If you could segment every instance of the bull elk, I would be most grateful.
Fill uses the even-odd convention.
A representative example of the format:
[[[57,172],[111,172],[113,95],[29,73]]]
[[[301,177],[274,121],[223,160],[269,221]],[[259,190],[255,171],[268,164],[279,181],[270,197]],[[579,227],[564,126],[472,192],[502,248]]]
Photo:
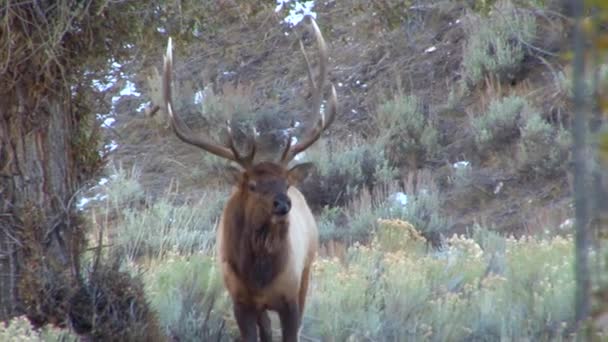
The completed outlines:
[[[243,341],[258,341],[258,334],[262,341],[271,341],[271,324],[267,310],[277,311],[280,321],[283,341],[297,341],[304,310],[311,269],[318,247],[318,231],[313,215],[303,195],[296,187],[309,173],[313,163],[303,163],[289,168],[288,165],[296,155],[311,146],[334,120],[337,106],[336,90],[331,84],[331,95],[328,106],[321,112],[323,89],[327,75],[327,46],[317,25],[311,17],[307,15],[306,22],[311,27],[317,42],[320,57],[318,78],[314,81],[312,69],[301,40],[300,45],[307,66],[309,83],[312,90],[312,113],[320,118],[297,143],[293,144],[290,134],[278,162],[265,161],[254,163],[256,147],[255,134],[248,138],[250,147],[248,153],[242,155],[238,152],[228,123],[228,143],[224,145],[214,143],[204,137],[195,135],[173,111],[171,95],[172,51],[170,37],[164,61],[163,82],[164,103],[175,133],[181,140],[222,158],[235,162],[241,167],[228,167],[228,172],[235,185],[222,213],[217,229],[217,251],[224,284],[232,300],[234,315]]]

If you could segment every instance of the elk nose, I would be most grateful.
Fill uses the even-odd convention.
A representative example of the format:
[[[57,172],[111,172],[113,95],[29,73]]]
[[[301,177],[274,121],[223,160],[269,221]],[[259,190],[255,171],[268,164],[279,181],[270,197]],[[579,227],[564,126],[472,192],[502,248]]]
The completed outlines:
[[[275,196],[275,198],[273,202],[273,214],[280,216],[282,216],[286,215],[289,211],[291,207],[291,202],[288,196],[284,194],[280,194]]]

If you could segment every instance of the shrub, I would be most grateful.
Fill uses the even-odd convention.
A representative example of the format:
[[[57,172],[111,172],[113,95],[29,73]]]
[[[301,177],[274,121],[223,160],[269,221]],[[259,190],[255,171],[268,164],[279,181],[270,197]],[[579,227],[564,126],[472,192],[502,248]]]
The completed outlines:
[[[179,204],[166,198],[162,198],[144,208],[127,208],[119,213],[119,221],[114,223],[117,231],[112,240],[116,246],[115,250],[125,254],[130,258],[136,258],[143,255],[160,257],[167,252],[172,251],[183,253],[189,253],[206,249],[211,246],[214,240],[215,221],[220,215],[225,196],[223,191],[208,190],[197,203],[191,204],[187,203]]]
[[[496,75],[501,80],[513,80],[521,68],[526,52],[526,44],[534,39],[536,32],[536,22],[532,13],[516,9],[511,1],[500,1],[495,4],[487,16],[472,14],[465,28],[468,37],[463,54],[463,59],[462,63],[464,78],[469,85],[477,85],[486,75]]]
[[[497,240],[487,234],[479,237],[481,245],[471,238],[456,236],[448,239],[446,248],[440,253],[426,253],[422,243],[410,238],[412,232],[404,222],[383,220],[381,232],[385,229],[390,232],[383,243],[375,242],[370,246],[356,245],[350,248],[344,264],[336,259],[318,259],[313,266],[317,286],[311,295],[304,320],[304,334],[320,340],[375,340],[379,341],[412,340],[550,340],[570,337],[565,328],[575,320],[571,309],[576,281],[572,266],[574,245],[572,237],[557,237],[545,240],[530,238]],[[506,266],[498,271],[489,267],[496,257]],[[396,245],[397,241],[408,241],[413,244]]]
[[[398,166],[403,165],[407,165],[415,168],[427,159],[435,155],[439,149],[438,133],[430,120],[423,112],[422,107],[418,98],[414,96],[398,95],[393,99],[387,101],[378,107],[375,114],[375,119],[376,125],[379,131],[379,139],[381,144],[385,146],[385,150],[392,164]]]
[[[228,331],[223,318],[231,313],[228,299],[224,294],[220,275],[214,259],[202,253],[198,253],[188,256],[182,256],[175,254],[170,254],[167,258],[157,261],[149,267],[145,276],[147,297],[150,298],[151,306],[158,312],[159,324],[166,334],[175,340],[186,341],[228,340]]]
[[[334,240],[341,239],[345,235],[346,229],[339,229],[340,226],[338,222],[343,215],[343,210],[338,207],[329,207],[325,206],[322,210],[317,219],[318,224],[319,236],[319,240],[322,242],[330,240]]]
[[[363,243],[368,242],[378,225],[378,217],[386,217],[389,213],[389,208],[388,203],[383,200],[374,200],[371,193],[367,189],[358,194],[346,208],[342,207],[324,207],[317,219],[319,229],[320,241],[323,242],[330,240],[338,240],[349,245],[355,242],[359,242]]]
[[[119,340],[134,341],[138,340],[159,341],[164,339],[160,331],[155,313],[151,309],[146,298],[144,287],[139,274],[134,276],[127,272],[118,270],[118,266],[102,263],[93,265],[85,275],[84,280],[70,300],[70,309],[69,314],[70,324],[76,332],[94,340]]]
[[[470,187],[473,183],[473,170],[470,164],[470,162],[466,161],[462,161],[456,163],[452,165],[450,180],[449,182],[457,189],[466,189]]]
[[[473,119],[472,124],[476,142],[481,150],[491,149],[495,145],[507,142],[518,135],[518,125],[523,119],[522,117],[525,110],[529,111],[530,109],[527,103],[523,98],[516,96],[510,96],[497,100],[493,100],[490,104],[487,112],[480,116]]]
[[[378,219],[378,227],[374,235],[377,248],[385,252],[392,252],[403,251],[406,253],[419,253],[423,251],[421,248],[425,246],[426,240],[412,224],[406,221],[398,220],[388,220]]]
[[[0,340],[7,342],[20,342],[24,341],[41,342],[56,342],[79,341],[79,337],[68,330],[54,327],[47,325],[39,329],[36,329],[25,316],[13,317],[10,321],[4,322],[0,322]]]
[[[408,200],[406,205],[397,205],[393,204],[390,208],[390,212],[389,217],[409,222],[420,231],[427,240],[436,245],[440,244],[440,234],[450,228],[450,219],[443,214],[441,210],[442,204],[442,199],[438,190],[432,187],[428,189],[421,189],[417,192],[412,194],[408,194]]]
[[[375,205],[370,204],[366,206],[350,207],[348,213],[348,232],[349,242],[359,241],[360,242],[364,242],[368,241],[370,236],[378,227],[378,218],[385,217],[389,214],[389,207],[387,202],[382,202]]]
[[[522,129],[522,133],[521,140],[519,144],[519,156],[520,170],[524,172],[528,172],[535,176],[539,176],[543,177],[561,174],[567,170],[567,161],[571,144],[571,133],[562,127],[556,128],[544,120],[540,115],[536,114],[531,117],[526,123]]]
[[[129,170],[125,170],[120,166],[114,169],[112,173],[111,180],[104,185],[105,191],[108,195],[109,199],[113,202],[114,206],[119,207],[125,205],[130,205],[134,202],[140,201],[144,199],[145,195],[144,189],[139,180],[142,171],[138,167],[134,166]]]
[[[590,97],[594,94],[596,90],[600,90],[608,88],[608,64],[602,64],[597,68],[588,68],[583,80],[585,92],[582,96],[586,97]],[[559,82],[562,89],[569,98],[573,98],[573,82],[571,68],[566,71],[559,72],[558,77]]]
[[[176,251],[182,253],[186,253],[203,250],[213,243],[215,223],[221,212],[226,196],[226,190],[209,189],[201,195],[197,202],[192,203],[174,198],[172,194],[167,192],[154,201],[144,191],[138,179],[138,172],[135,167],[132,172],[128,173],[120,169],[106,182],[101,186],[103,196],[102,205],[103,209],[101,213],[97,210],[92,210],[92,218],[97,230],[103,232],[104,241],[98,243],[107,243],[112,246],[111,251],[115,256],[125,256],[130,260],[144,255],[158,257],[169,251]]]
[[[318,144],[320,148],[308,150],[303,160],[315,162],[316,172],[304,181],[301,187],[303,193],[312,207],[317,210],[326,206],[330,207],[343,206],[351,201],[364,188],[371,190],[376,186],[389,181],[395,174],[395,170],[389,166],[380,145],[355,140],[349,143],[332,146],[328,143]],[[332,150],[330,154],[329,150],[330,146]]]

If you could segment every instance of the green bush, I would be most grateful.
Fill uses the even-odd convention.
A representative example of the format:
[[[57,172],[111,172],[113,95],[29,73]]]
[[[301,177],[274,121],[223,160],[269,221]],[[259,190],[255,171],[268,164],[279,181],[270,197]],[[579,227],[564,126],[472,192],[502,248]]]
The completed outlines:
[[[391,204],[388,217],[403,220],[409,222],[424,235],[427,240],[434,243],[438,243],[440,238],[439,234],[446,231],[450,228],[450,219],[441,212],[442,204],[442,197],[437,189],[429,188],[431,189],[421,189],[416,193],[412,194],[408,194],[408,199],[406,205],[396,204]]]
[[[387,217],[389,214],[389,206],[387,202],[381,202],[375,205],[370,204],[366,206],[360,206],[356,208],[349,208],[348,217],[348,226],[349,230],[346,236],[349,237],[349,242],[357,241],[364,242],[368,241],[370,236],[378,227],[378,218],[383,217]]]
[[[594,94],[596,90],[602,90],[608,88],[608,64],[601,64],[598,69],[590,68],[587,71],[583,80],[585,89],[583,96],[590,97]],[[569,74],[562,71],[557,75],[562,89],[569,98],[573,98],[573,84],[571,72]]]
[[[143,201],[145,197],[145,193],[143,188],[139,181],[141,170],[135,166],[134,166],[129,170],[125,170],[121,165],[112,168],[111,173],[112,174],[109,180],[101,186],[107,200],[112,208],[120,208],[129,207],[138,202]]]
[[[433,125],[431,121],[424,113],[419,99],[415,96],[398,95],[393,99],[387,101],[378,107],[375,113],[375,120],[378,131],[380,143],[385,147],[385,151],[392,164],[396,166],[406,165],[415,167],[423,162],[427,159],[436,155],[440,147],[439,144],[438,132]]]
[[[313,267],[317,286],[311,295],[305,317],[303,333],[315,339],[336,341],[355,340],[396,341],[411,340],[438,341],[455,340],[495,341],[500,340],[550,340],[570,338],[565,329],[575,320],[571,309],[576,284],[573,263],[574,242],[571,237],[542,240],[531,238],[497,240],[487,233],[480,237],[481,245],[471,238],[457,236],[447,239],[446,248],[440,252],[426,253],[424,239],[414,238],[408,224],[400,221],[382,221],[381,225],[387,235],[382,243],[377,240],[370,246],[355,245],[349,249],[347,259],[344,264],[337,260],[319,259]],[[496,258],[505,266],[499,269],[490,267]]]
[[[309,150],[304,157],[304,161],[314,162],[317,171],[305,180],[300,188],[311,206],[318,210],[326,206],[330,207],[343,206],[351,202],[360,191],[366,188],[371,191],[375,187],[391,180],[395,174],[395,170],[389,166],[381,146],[376,144],[354,140],[348,143],[338,144],[332,147],[329,143],[319,144],[319,148]]]
[[[562,127],[556,128],[544,120],[539,114],[531,116],[522,129],[522,133],[521,140],[519,144],[519,157],[520,169],[524,172],[528,172],[535,176],[545,177],[563,173],[567,170],[567,162],[571,145],[571,133]]]
[[[519,123],[526,118],[524,111],[531,111],[525,99],[517,96],[510,96],[497,100],[493,100],[490,104],[487,112],[473,119],[472,124],[476,142],[481,150],[491,149],[497,145],[507,142],[517,136]]]
[[[342,209],[338,207],[327,207],[327,206],[322,209],[321,213],[317,216],[317,221],[319,233],[319,240],[322,242],[330,240],[338,240],[342,238],[348,230],[341,228],[339,221],[344,214]]]
[[[47,325],[39,329],[34,328],[28,319],[25,316],[13,317],[10,321],[4,322],[0,322],[0,340],[6,342],[22,342],[26,341],[37,342],[56,342],[79,341],[78,336],[66,329],[57,328]]]
[[[220,274],[215,259],[201,253],[185,256],[172,253],[161,260],[157,260],[154,264],[149,267],[145,275],[146,285],[146,292],[153,308],[157,311],[160,325],[167,335],[175,339],[183,341],[217,341],[228,340],[229,332],[224,317],[231,312],[230,302],[224,292]]]
[[[515,8],[511,1],[500,1],[495,4],[487,16],[472,14],[465,27],[468,38],[463,53],[463,59],[462,63],[464,78],[468,84],[475,85],[488,75],[495,75],[501,80],[513,80],[521,69],[526,52],[526,45],[532,42],[536,35],[536,21],[532,12]]]
[[[369,204],[355,206],[351,205],[345,209],[338,207],[331,208],[325,207],[318,218],[318,222],[320,241],[337,240],[350,244],[354,242],[367,242],[377,226],[377,222],[378,218],[388,215],[388,207],[386,203],[381,203],[373,207],[370,202]]]
[[[119,222],[115,222],[117,233],[112,237],[116,250],[121,251],[130,258],[136,258],[143,255],[160,257],[170,251],[185,253],[189,253],[206,249],[212,245],[215,237],[215,223],[221,212],[225,196],[225,192],[209,190],[196,204],[179,204],[166,198],[160,199],[154,203],[144,208],[127,208],[119,213]]]
[[[465,161],[466,162],[459,162],[453,165],[449,182],[457,189],[466,189],[470,187],[473,183],[473,171],[470,163]]]

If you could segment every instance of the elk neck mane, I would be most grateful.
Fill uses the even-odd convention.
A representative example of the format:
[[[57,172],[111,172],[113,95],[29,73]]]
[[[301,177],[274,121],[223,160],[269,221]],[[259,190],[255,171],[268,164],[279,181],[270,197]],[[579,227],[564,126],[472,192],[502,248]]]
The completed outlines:
[[[288,218],[274,221],[271,214],[255,208],[255,203],[247,203],[246,193],[241,187],[237,187],[228,204],[227,216],[223,227],[230,249],[232,265],[237,274],[241,275],[253,288],[262,288],[267,285],[282,271],[285,266],[289,249],[288,245],[289,223]],[[275,170],[265,167],[263,162],[256,167],[258,172],[272,172]]]
[[[173,45],[170,36],[163,62],[162,94],[165,111],[171,121],[171,125],[177,138],[218,157],[238,164],[239,168],[230,167],[226,173],[235,186],[224,208],[216,232],[217,236],[216,250],[224,284],[232,300],[234,316],[238,324],[241,340],[247,341],[272,341],[271,321],[266,311],[276,311],[279,316],[283,341],[299,342],[299,335],[311,274],[312,264],[318,249],[318,229],[313,215],[302,193],[288,186],[300,184],[310,172],[313,163],[303,163],[288,167],[290,162],[295,160],[297,155],[312,146],[335,119],[338,105],[335,86],[328,79],[328,47],[313,17],[306,14],[304,21],[316,39],[318,54],[318,74],[314,72],[306,52],[302,37],[298,38],[306,67],[310,91],[311,105],[308,111],[316,118],[316,122],[304,129],[296,139],[291,139],[296,127],[295,120],[291,129],[286,130],[285,145],[278,162],[254,163],[257,149],[257,129],[252,125],[252,133],[247,137],[249,148],[246,154],[237,149],[230,120],[226,121],[228,141],[220,144],[207,136],[195,133],[178,114],[172,100]],[[324,104],[324,86],[329,83],[331,92],[328,101]]]

